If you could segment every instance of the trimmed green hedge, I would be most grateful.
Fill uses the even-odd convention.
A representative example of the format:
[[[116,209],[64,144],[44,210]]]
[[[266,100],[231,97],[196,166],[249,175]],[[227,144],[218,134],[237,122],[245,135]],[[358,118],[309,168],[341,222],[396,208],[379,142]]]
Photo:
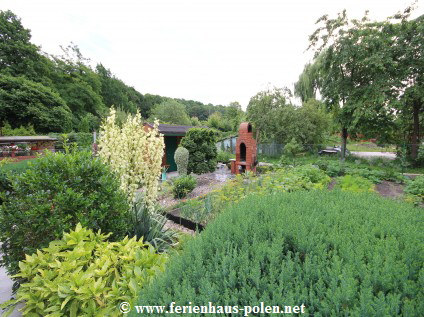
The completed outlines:
[[[420,316],[424,310],[424,271],[423,267],[424,251],[423,212],[409,204],[389,200],[367,193],[348,193],[335,190],[330,192],[322,191],[283,193],[265,196],[251,196],[227,209],[196,238],[188,243],[180,256],[173,258],[165,274],[161,276],[139,296],[137,305],[169,305],[172,301],[179,305],[207,305],[210,301],[215,305],[228,305],[232,306],[259,305],[261,301],[270,306],[305,305],[306,316]],[[253,314],[258,317],[266,314]]]

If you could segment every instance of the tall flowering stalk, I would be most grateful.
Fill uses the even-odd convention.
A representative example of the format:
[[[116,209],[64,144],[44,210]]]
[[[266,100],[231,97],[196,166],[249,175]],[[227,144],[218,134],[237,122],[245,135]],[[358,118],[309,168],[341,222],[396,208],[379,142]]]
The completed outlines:
[[[144,195],[144,202],[149,209],[152,209],[157,199],[159,176],[161,172],[161,165],[164,147],[164,139],[158,130],[158,121],[155,121],[153,128],[146,131],[143,126],[143,123],[139,112],[134,116],[128,116],[127,120],[120,128],[116,123],[116,110],[112,108],[110,114],[101,126],[101,133],[99,143],[99,156],[110,165],[113,170],[119,175],[122,190],[127,193],[129,202],[134,202],[136,190],[141,187]]]

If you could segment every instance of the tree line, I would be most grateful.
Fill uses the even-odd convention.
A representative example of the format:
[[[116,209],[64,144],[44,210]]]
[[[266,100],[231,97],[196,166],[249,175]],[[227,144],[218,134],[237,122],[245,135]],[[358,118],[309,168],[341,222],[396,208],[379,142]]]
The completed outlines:
[[[152,94],[142,94],[134,88],[126,84],[101,63],[92,68],[89,60],[83,56],[77,45],[72,43],[67,47],[62,47],[63,54],[59,56],[49,55],[31,42],[31,31],[22,25],[20,18],[10,11],[0,11],[0,126],[9,125],[13,128],[26,127],[33,128],[37,133],[66,132],[72,131],[85,132],[97,130],[101,121],[109,112],[111,105],[118,109],[117,118],[123,121],[128,114],[133,114],[139,110],[145,120],[157,118],[163,123],[187,125],[205,125],[210,117],[212,125],[222,131],[229,131],[234,127],[233,118],[234,112],[242,112],[237,102],[229,107],[221,105],[205,104],[198,101],[171,98]]]

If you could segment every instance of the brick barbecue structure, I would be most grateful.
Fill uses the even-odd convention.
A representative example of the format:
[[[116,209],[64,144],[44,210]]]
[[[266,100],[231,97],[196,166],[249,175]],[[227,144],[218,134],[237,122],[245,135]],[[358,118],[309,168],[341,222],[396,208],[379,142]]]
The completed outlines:
[[[236,160],[231,162],[231,174],[238,174],[246,172],[244,171],[249,171],[256,172],[257,158],[257,145],[256,141],[253,137],[252,125],[248,122],[244,122],[240,124],[239,131],[239,135],[237,139],[236,148]]]

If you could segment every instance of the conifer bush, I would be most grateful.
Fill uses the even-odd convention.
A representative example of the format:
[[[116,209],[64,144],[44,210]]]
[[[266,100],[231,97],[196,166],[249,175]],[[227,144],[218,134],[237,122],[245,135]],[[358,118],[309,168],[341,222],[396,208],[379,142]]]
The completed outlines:
[[[214,172],[216,168],[217,160],[216,161],[217,156],[216,139],[216,132],[210,129],[202,128],[190,128],[181,142],[181,146],[185,147],[189,151],[188,172],[189,173],[201,174],[205,173]]]
[[[189,155],[189,151],[185,148],[183,146],[179,146],[175,152],[174,157],[174,159],[177,165],[178,174],[181,176],[187,175],[187,171]]]
[[[227,209],[196,238],[188,242],[180,256],[173,258],[166,272],[149,287],[140,293],[138,301],[142,305],[165,305],[174,301],[178,305],[207,305],[210,301],[215,305],[243,306],[264,304],[272,306],[305,305],[306,316],[420,316],[424,310],[423,280],[424,236],[422,229],[423,213],[409,204],[385,199],[369,193],[350,193],[335,190],[286,193],[278,193],[266,196],[253,195]],[[265,314],[253,314],[257,316],[268,316]],[[245,316],[241,312],[236,316]]]

